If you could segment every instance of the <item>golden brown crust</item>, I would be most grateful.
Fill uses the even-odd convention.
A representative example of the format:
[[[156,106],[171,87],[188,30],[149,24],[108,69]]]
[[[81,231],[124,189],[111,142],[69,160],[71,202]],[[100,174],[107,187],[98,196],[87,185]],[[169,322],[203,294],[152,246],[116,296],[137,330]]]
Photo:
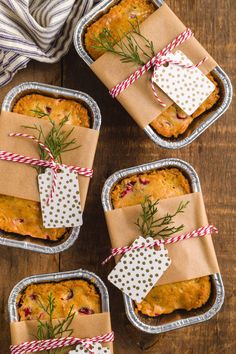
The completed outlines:
[[[105,14],[90,26],[89,26],[85,35],[85,45],[86,49],[92,58],[95,59],[99,58],[104,52],[95,48],[96,43],[93,38],[97,38],[104,28],[109,29],[116,40],[122,37],[124,33],[130,32],[132,28],[131,24],[136,22],[138,20],[140,24],[150,15],[155,11],[154,5],[148,0],[123,0],[117,5],[112,7],[107,14]]]
[[[38,238],[48,240],[55,241],[61,238],[65,233],[67,229],[61,228],[55,229],[47,229],[43,227],[41,212],[40,203],[10,196],[0,195],[0,229],[1,229],[7,232],[15,233],[21,235],[25,235],[30,236],[34,238]]]
[[[39,117],[35,112],[37,109],[50,115],[51,119],[58,123],[66,116],[69,118],[67,124],[89,128],[90,126],[90,119],[88,114],[88,110],[82,105],[78,102],[68,99],[48,97],[43,95],[37,94],[30,94],[23,97],[18,100],[13,108],[13,112],[30,116],[35,117]],[[46,115],[43,119],[49,119]]]
[[[55,300],[55,310],[52,318],[56,319],[65,318],[69,312],[72,305],[73,307],[73,312],[79,315],[92,314],[101,312],[101,303],[100,296],[94,285],[84,280],[70,280],[61,282],[36,284],[29,285],[18,298],[18,313],[20,321],[29,320],[34,320],[38,319],[43,320],[47,320],[50,318],[39,303],[43,304],[45,308],[48,304],[48,297],[50,293]]]
[[[111,199],[114,209],[118,208],[140,204],[144,201],[145,196],[150,196],[154,200],[167,198],[187,194],[191,192],[190,186],[188,181],[181,171],[175,168],[169,168],[150,172],[132,176],[124,179],[117,183],[111,194]],[[208,276],[185,281],[157,286],[152,289],[143,301],[137,305],[137,310],[143,314],[152,317],[163,314],[167,314],[179,309],[184,309],[188,311],[192,309],[198,308],[205,304],[209,298],[211,289],[210,280]]]
[[[175,104],[174,104],[169,107],[160,115],[154,120],[150,123],[151,127],[160,135],[168,138],[173,137],[177,138],[179,135],[184,133],[187,129],[193,120],[194,119],[190,116],[186,116],[186,118],[178,118],[178,114],[183,111]]]
[[[154,120],[151,123],[152,128],[159,134],[165,137],[173,137],[177,138],[181,134],[185,132],[193,120],[198,117],[205,112],[213,107],[219,99],[219,88],[218,84],[211,74],[208,74],[207,77],[213,82],[215,86],[215,90],[213,92],[194,113],[190,116],[186,115],[176,104],[174,104],[168,108],[160,115]]]
[[[211,286],[209,276],[203,277],[187,281],[178,282],[170,284],[155,286],[149,293],[146,297],[140,304],[136,304],[138,311],[145,315],[152,317],[163,314],[167,314],[171,313],[176,310],[180,309],[184,309],[188,311],[199,308],[206,303],[210,295],[211,290]]]
[[[114,208],[119,208],[132,205],[139,204],[144,201],[144,197],[148,195],[154,200],[167,198],[186,194],[190,193],[190,186],[188,180],[184,176],[179,170],[175,168],[167,169],[153,171],[149,173],[145,173],[137,175],[132,176],[124,179],[117,184],[114,188],[111,195],[112,202]]]
[[[40,205],[38,202],[26,200],[10,196],[0,195],[0,229],[9,232],[34,238],[56,241],[62,237],[66,232],[65,228],[56,229],[56,228],[47,229],[43,227]],[[13,112],[33,117],[38,117],[34,110],[39,110],[48,114],[50,114],[51,119],[58,123],[66,116],[68,116],[68,120],[67,124],[71,124],[77,126],[90,127],[90,120],[87,109],[78,102],[61,98],[57,99],[37,94],[31,94],[23,97],[18,100],[13,108]],[[48,119],[48,116],[45,116],[41,119]]]

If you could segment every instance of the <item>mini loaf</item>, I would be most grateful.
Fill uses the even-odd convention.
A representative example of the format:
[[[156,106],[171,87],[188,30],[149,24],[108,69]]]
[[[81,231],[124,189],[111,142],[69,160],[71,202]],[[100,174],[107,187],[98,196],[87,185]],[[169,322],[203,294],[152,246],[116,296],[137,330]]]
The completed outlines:
[[[98,292],[94,285],[84,280],[66,280],[68,281],[34,284],[30,285],[18,296],[18,313],[20,321],[31,320],[47,320],[50,318],[43,308],[48,307],[48,297],[50,294],[54,300],[55,298],[55,310],[53,314],[53,319],[58,319],[65,318],[73,305],[72,313],[73,311],[77,315],[87,315],[101,312],[101,300]]]
[[[107,14],[105,14],[90,26],[89,26],[85,35],[85,45],[88,52],[93,59],[97,59],[105,52],[96,48],[96,42],[95,40],[103,30],[105,28],[109,29],[116,40],[119,40],[123,36],[132,30],[132,24],[134,25],[137,20],[141,23],[156,10],[156,9],[152,2],[147,0],[121,0],[118,4],[111,8]],[[150,124],[154,131],[160,135],[167,138],[176,138],[185,132],[193,120],[201,115],[215,106],[220,97],[220,90],[217,82],[211,74],[206,75],[215,84],[215,90],[190,117],[175,104],[166,109],[163,113],[153,120]]]
[[[188,181],[181,171],[175,168],[158,170],[149,173],[145,173],[128,177],[116,184],[111,194],[112,203],[114,208],[118,208],[135,205],[142,203],[147,195],[154,201],[158,199],[163,199],[187,194],[191,192],[190,186]],[[141,313],[148,316],[153,317],[163,314],[168,314],[181,309],[189,311],[203,306],[209,298],[211,290],[211,285],[209,276],[205,276],[200,278],[163,285],[155,286],[141,303],[136,304],[136,309]]]
[[[65,228],[46,229],[43,225],[41,213],[40,203],[10,196],[0,195],[0,229],[7,232],[25,236],[47,240],[56,241],[63,237],[66,232]],[[13,109],[13,112],[26,115],[30,117],[35,117],[43,119],[51,119],[58,123],[65,117],[69,117],[66,124],[71,124],[77,126],[90,127],[90,118],[87,110],[81,103],[71,100],[60,98],[54,98],[36,94],[29,94],[19,99],[16,103]]]

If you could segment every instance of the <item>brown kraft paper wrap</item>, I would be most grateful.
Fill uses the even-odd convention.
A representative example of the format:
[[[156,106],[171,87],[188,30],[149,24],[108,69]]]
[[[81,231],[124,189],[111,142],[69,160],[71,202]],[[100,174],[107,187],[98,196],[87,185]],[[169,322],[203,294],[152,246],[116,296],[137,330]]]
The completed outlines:
[[[219,272],[219,269],[211,235],[202,237],[194,238],[167,245],[165,246],[168,250],[172,262],[170,266],[159,280],[157,285],[172,283],[180,281],[188,280]],[[187,201],[191,202],[187,206],[183,214],[179,214],[174,218],[175,226],[183,224],[184,226],[182,231],[173,235],[175,236],[192,231],[202,226],[208,225],[202,193],[198,192],[186,195],[160,200],[158,206],[158,218],[175,212],[181,201],[185,202]],[[110,236],[111,242],[113,248],[131,245],[136,238],[140,236],[140,232],[135,223],[141,212],[141,205],[136,205],[105,212],[105,215]]]
[[[51,124],[46,120],[26,116],[9,112],[2,112],[0,118],[0,150],[17,153],[25,156],[39,158],[39,149],[38,144],[28,139],[21,137],[9,137],[9,133],[24,133],[34,135],[34,130],[21,127],[24,126],[32,126],[35,124],[42,127],[43,132],[47,135],[51,128]],[[0,178],[0,194],[7,195],[34,201],[39,201],[39,195],[37,179],[37,172],[32,166],[15,162],[5,161],[0,161],[0,167],[1,171]],[[80,147],[75,150],[63,153],[62,158],[63,163],[67,165],[72,165],[82,167],[92,168],[99,134],[99,132],[92,129],[75,126],[70,138],[75,138]],[[81,201],[82,210],[85,204],[90,178],[82,176],[78,176],[80,189]],[[65,125],[64,129],[69,130],[73,127],[70,125]]]
[[[118,100],[141,128],[144,128],[156,118],[166,109],[174,103],[161,89],[156,86],[156,90],[160,99],[166,103],[166,107],[163,108],[157,101],[153,94],[150,81],[152,72],[150,69],[149,72],[140,77],[136,82],[117,96]],[[177,36],[185,30],[185,26],[166,4],[164,4],[151,15],[140,25],[141,33],[154,43],[155,52],[157,53],[173,40]],[[98,77],[105,85],[109,90],[119,83],[128,78],[138,67],[131,63],[122,63],[119,56],[111,53],[105,53],[92,64],[91,68]],[[206,75],[218,65],[214,60],[194,37],[192,37],[172,51],[180,50],[195,64],[207,56],[209,59],[200,66],[200,70]]]
[[[82,316],[78,316],[74,318],[70,326],[73,330],[72,336],[78,338],[90,338],[103,335],[112,331],[110,317],[110,313],[104,313]],[[27,321],[11,322],[10,326],[11,336],[11,341],[12,345],[17,345],[25,342],[34,340],[37,333],[37,329],[38,323],[35,319]],[[113,353],[113,345],[110,341],[110,343],[100,343],[104,346],[110,348],[111,354]],[[68,347],[68,349],[62,353],[68,353],[72,349]],[[54,320],[54,323],[57,323],[57,320]]]

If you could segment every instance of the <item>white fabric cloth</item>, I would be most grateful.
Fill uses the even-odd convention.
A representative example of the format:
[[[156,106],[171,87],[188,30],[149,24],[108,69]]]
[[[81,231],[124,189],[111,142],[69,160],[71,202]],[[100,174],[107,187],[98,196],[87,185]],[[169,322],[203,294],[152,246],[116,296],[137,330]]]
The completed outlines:
[[[31,59],[43,62],[52,63],[57,62],[69,49],[73,36],[74,29],[80,17],[90,10],[97,0],[0,0],[0,87],[8,83],[17,71],[25,67]]]

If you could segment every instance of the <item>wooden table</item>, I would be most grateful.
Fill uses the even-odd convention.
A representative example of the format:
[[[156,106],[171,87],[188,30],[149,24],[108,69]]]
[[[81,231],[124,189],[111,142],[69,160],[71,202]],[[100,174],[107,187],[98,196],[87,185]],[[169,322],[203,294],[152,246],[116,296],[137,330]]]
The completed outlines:
[[[9,294],[15,283],[28,275],[76,269],[81,267],[95,272],[104,279],[109,287],[113,327],[116,335],[115,354],[137,354],[141,353],[182,354],[232,354],[236,352],[235,332],[236,328],[235,265],[236,243],[233,237],[236,226],[233,221],[235,202],[235,184],[233,184],[233,167],[235,167],[235,113],[236,103],[232,104],[226,114],[191,145],[181,150],[173,151],[164,150],[154,145],[116,101],[111,99],[104,87],[77,55],[73,48],[60,62],[53,65],[31,62],[26,69],[18,73],[9,85],[1,89],[1,100],[12,87],[24,81],[36,81],[85,91],[97,100],[102,112],[102,127],[94,166],[96,173],[89,190],[84,217],[84,223],[78,241],[67,251],[59,255],[42,255],[27,251],[0,246],[0,353],[7,353],[10,342],[9,324],[7,304]],[[211,320],[202,324],[159,335],[149,335],[141,333],[130,324],[126,317],[121,293],[106,281],[106,277],[113,264],[103,268],[99,265],[109,251],[110,244],[100,200],[102,187],[107,177],[114,172],[120,169],[168,157],[175,157],[183,159],[192,164],[199,174],[209,220],[220,229],[219,235],[214,241],[226,291],[225,302],[221,311]],[[235,44],[236,38],[236,2],[232,0],[168,0],[167,2],[186,25],[193,29],[196,36],[235,82],[236,76],[235,66],[236,48]]]

